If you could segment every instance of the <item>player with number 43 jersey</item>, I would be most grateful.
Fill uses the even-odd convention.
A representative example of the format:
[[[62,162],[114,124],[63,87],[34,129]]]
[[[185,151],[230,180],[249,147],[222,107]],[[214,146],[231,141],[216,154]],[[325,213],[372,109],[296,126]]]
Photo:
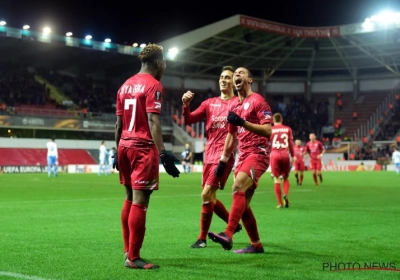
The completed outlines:
[[[287,209],[289,206],[289,199],[288,199],[290,184],[288,179],[291,167],[294,160],[294,151],[293,136],[292,129],[288,126],[282,124],[283,118],[280,113],[275,113],[273,117],[274,123],[271,134],[270,138],[271,144],[271,150],[270,159],[271,173],[274,178],[274,187],[276,196],[278,203],[277,208],[282,208],[284,205]],[[282,176],[283,180],[284,193],[283,198],[283,204],[282,200],[281,183],[279,177]]]

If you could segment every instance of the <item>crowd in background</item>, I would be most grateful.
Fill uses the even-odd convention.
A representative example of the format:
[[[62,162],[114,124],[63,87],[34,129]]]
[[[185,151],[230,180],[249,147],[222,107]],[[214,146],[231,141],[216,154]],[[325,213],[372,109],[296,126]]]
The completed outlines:
[[[63,110],[72,109],[81,111],[84,118],[90,110],[92,117],[104,113],[115,114],[115,97],[118,87],[112,83],[95,81],[90,76],[80,77],[75,77],[71,75],[59,73],[45,67],[35,68],[26,68],[10,64],[2,64],[0,68],[0,114],[6,114],[11,111],[7,109],[25,105],[30,105],[40,108],[48,104],[54,104],[55,108]],[[328,110],[330,105],[328,99],[315,101],[312,98],[309,102],[302,96],[285,96],[278,94],[266,94],[266,99],[270,104],[273,112],[280,112],[283,117],[285,124],[293,128],[294,138],[300,139],[304,142],[308,141],[309,132],[314,132],[327,148],[333,147],[342,140],[357,141],[341,133],[341,124],[330,124]],[[385,112],[389,116],[379,123],[379,130],[370,137],[371,141],[367,141],[357,150],[355,159],[367,160],[379,157],[390,156],[391,152],[390,145],[377,148],[372,145],[372,140],[379,141],[393,140],[400,129],[400,95],[396,94],[396,102]],[[181,90],[165,88],[164,102],[174,113],[174,121],[181,123],[181,103],[178,97],[182,94]],[[202,101],[216,95],[211,89],[195,90],[195,97],[190,106],[192,111],[198,107]],[[54,97],[54,88],[66,97],[70,103],[56,103]],[[335,125],[335,130],[333,134],[322,134],[322,127]]]
[[[46,85],[36,81],[35,78],[35,73],[25,68],[8,64],[0,64],[0,103],[11,107],[18,106],[22,104],[31,104],[40,107],[50,102],[49,97],[49,93]]]

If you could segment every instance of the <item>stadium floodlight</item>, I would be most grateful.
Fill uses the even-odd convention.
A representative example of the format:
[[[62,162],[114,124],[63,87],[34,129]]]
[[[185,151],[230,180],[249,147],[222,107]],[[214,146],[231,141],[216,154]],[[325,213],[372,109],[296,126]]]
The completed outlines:
[[[146,47],[146,44],[142,43],[141,45],[140,43],[140,48],[142,48]]]
[[[374,25],[372,21],[373,20],[371,20],[368,18],[367,18],[362,25],[363,29],[366,31],[370,31],[374,29]]]
[[[51,33],[51,29],[48,27],[44,27],[43,29],[43,33],[46,34],[50,34]]]
[[[29,25],[25,25],[24,24],[23,29],[26,30],[30,29],[30,26]]]
[[[67,32],[66,35],[68,37],[70,37],[74,34],[71,32]]]
[[[92,38],[92,36],[90,35],[86,35],[85,38],[87,40],[91,40]]]
[[[369,18],[371,22],[373,22],[382,25],[387,25],[391,24],[398,23],[400,22],[400,14],[399,12],[387,11],[382,11],[382,12],[376,15],[374,15]]]
[[[107,38],[104,40],[104,42],[109,43],[111,42],[111,39]]]
[[[2,26],[6,25],[6,22],[2,20],[1,22],[0,20],[0,25]]]
[[[136,48],[137,46],[138,48],[138,43],[133,43],[132,46]]]
[[[174,47],[172,49],[171,47],[168,51],[168,57],[173,60],[175,58],[179,51],[178,48]]]

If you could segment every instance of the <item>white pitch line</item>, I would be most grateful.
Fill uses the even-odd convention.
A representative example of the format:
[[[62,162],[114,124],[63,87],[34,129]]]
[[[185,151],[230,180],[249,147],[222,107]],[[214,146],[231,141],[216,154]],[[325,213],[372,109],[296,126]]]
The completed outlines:
[[[49,280],[49,279],[33,276],[32,276],[16,273],[4,271],[0,271],[0,275],[7,276],[18,279],[36,280]]]

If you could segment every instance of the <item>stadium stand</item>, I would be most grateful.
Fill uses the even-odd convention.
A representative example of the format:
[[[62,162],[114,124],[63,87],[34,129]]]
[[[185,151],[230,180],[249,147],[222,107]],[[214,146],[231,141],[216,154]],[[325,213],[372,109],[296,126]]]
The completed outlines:
[[[388,31],[371,33],[357,32],[348,35],[344,29],[337,29],[338,33],[332,39],[331,35],[319,37],[319,48],[315,49],[315,38],[291,37],[292,43],[287,45],[290,34],[280,34],[270,30],[259,30],[243,24],[247,21],[274,24],[268,21],[252,19],[239,15],[231,18],[229,22],[223,21],[204,27],[210,36],[199,41],[193,40],[181,53],[181,58],[190,57],[190,61],[183,59],[168,62],[170,85],[165,87],[165,97],[161,119],[164,132],[172,139],[175,122],[187,135],[183,138],[193,139],[205,136],[202,126],[187,126],[182,122],[180,96],[188,89],[196,92],[196,97],[191,104],[192,111],[205,99],[216,94],[219,85],[208,88],[218,75],[221,67],[216,61],[222,61],[236,65],[247,64],[259,86],[255,90],[266,95],[274,112],[282,112],[286,123],[293,127],[295,137],[307,141],[309,132],[314,131],[322,138],[322,126],[335,126],[340,119],[338,133],[322,140],[330,145],[334,137],[336,143],[358,134],[359,153],[367,154],[371,140],[393,141],[400,133],[398,105],[381,115],[377,109],[382,107],[381,100],[388,96],[388,91],[371,89],[367,92],[359,92],[360,87],[353,87],[370,80],[376,71],[376,79],[391,79],[376,87],[396,90],[400,84],[393,81],[399,77],[398,71],[389,71],[377,58],[382,57],[374,53],[366,54],[362,50],[373,45],[395,60],[400,56],[400,50],[397,43],[389,40]],[[50,43],[35,42],[37,33],[33,32],[29,41],[12,38],[14,33],[6,33],[0,39],[0,50],[10,54],[0,59],[0,122],[7,124],[13,116],[36,116],[43,119],[56,118],[77,120],[79,130],[64,127],[55,129],[56,138],[63,139],[113,139],[112,129],[100,128],[102,124],[115,122],[115,94],[122,79],[126,79],[138,67],[137,50],[126,47],[118,49],[118,53],[67,46],[64,40],[55,39]],[[52,127],[45,133],[37,127],[31,129],[19,123],[25,119],[15,117],[9,126],[1,124],[0,136],[48,138]],[[332,80],[332,86],[337,81],[353,92],[341,92],[341,109],[336,102],[337,93],[329,93],[319,85],[323,92],[318,92],[318,83]],[[294,86],[296,93],[289,87],[288,94],[282,92],[268,93],[268,85],[286,81]],[[275,40],[280,43],[264,56],[260,56],[259,47]],[[250,30],[258,43],[242,40],[243,28]],[[246,56],[237,55],[236,47],[250,50]],[[215,38],[222,39],[233,44],[218,44]],[[274,61],[286,52],[286,57],[275,65]],[[349,66],[357,70],[357,76],[350,75]],[[215,24],[224,26],[216,35]],[[296,83],[308,83],[308,87],[296,87]],[[166,47],[178,37],[164,42]],[[348,44],[349,40],[360,40],[360,44],[356,43]],[[203,84],[205,89],[190,88]],[[368,135],[364,149],[362,139]],[[310,60],[310,52],[318,53]],[[10,127],[16,135],[7,133]],[[95,120],[92,127],[87,121]],[[199,34],[200,30],[194,30],[193,34]],[[345,86],[349,80],[352,86]],[[345,57],[338,53],[348,53]],[[357,92],[357,100],[352,99]],[[192,51],[198,54],[193,58]],[[356,110],[357,118],[352,117]],[[305,63],[300,65],[299,58]],[[389,32],[398,32],[395,28]]]

